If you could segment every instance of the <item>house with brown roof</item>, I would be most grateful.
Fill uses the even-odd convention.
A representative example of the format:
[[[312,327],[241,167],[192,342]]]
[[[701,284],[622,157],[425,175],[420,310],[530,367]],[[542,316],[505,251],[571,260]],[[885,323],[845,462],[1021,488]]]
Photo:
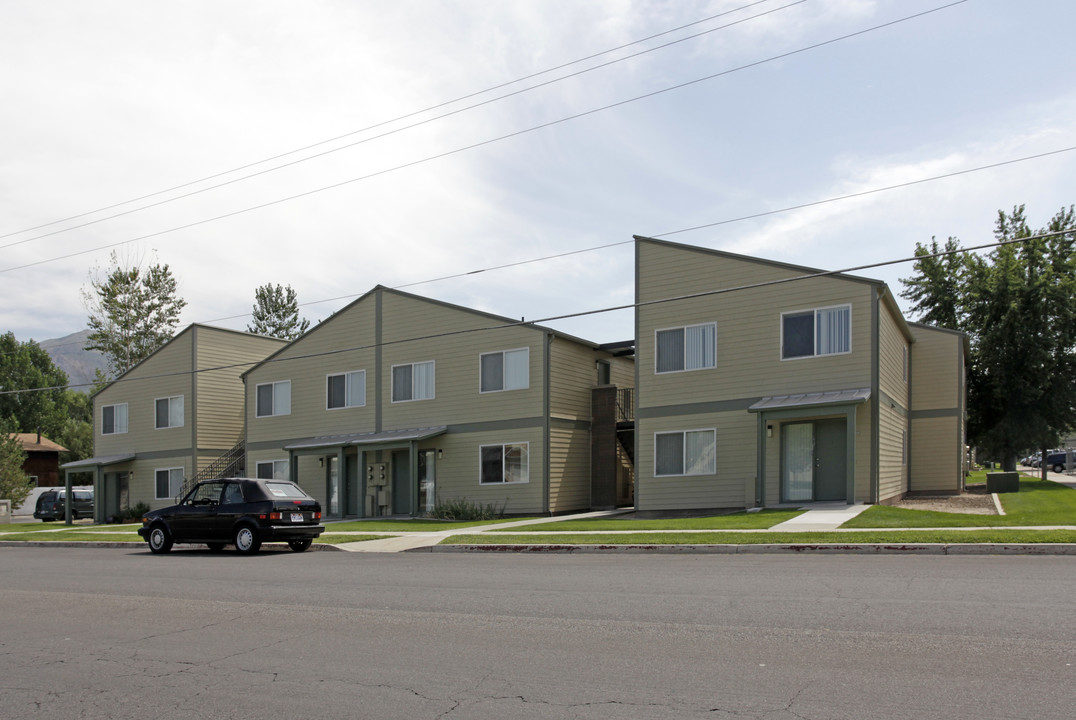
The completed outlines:
[[[39,433],[11,433],[8,437],[14,437],[27,454],[27,458],[23,464],[23,469],[27,476],[35,487],[42,487],[55,486],[61,483],[59,471],[59,453],[68,451],[67,449]]]

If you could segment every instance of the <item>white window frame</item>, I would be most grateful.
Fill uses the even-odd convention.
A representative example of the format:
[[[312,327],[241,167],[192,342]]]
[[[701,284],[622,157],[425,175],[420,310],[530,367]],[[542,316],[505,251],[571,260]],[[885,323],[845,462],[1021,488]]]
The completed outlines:
[[[851,354],[853,347],[852,339],[853,323],[851,303],[840,304],[821,307],[809,308],[781,312],[779,324],[780,343],[779,352],[781,361],[794,361],[812,358]],[[848,350],[839,352],[819,353],[818,348],[818,339],[817,330],[819,313],[828,310],[834,310],[848,308]],[[785,357],[784,320],[786,316],[795,315],[804,315],[812,312],[812,353],[793,357]]]
[[[364,369],[351,371],[335,373],[330,373],[326,375],[326,409],[330,411],[341,410],[358,407],[365,407],[366,403],[366,371]],[[335,377],[345,377],[344,405],[337,407],[332,407],[330,404],[331,399],[329,391],[329,380]],[[354,376],[362,375],[362,402],[354,404],[350,403],[354,381]]]
[[[154,487],[155,499],[159,500],[176,498],[179,492],[183,487],[185,468],[181,467],[167,467],[165,468],[154,468]],[[162,472],[169,472],[169,494],[162,496],[158,494],[157,475]],[[175,489],[175,492],[172,492],[172,474],[177,471],[179,472],[179,482]]]
[[[269,478],[264,479],[281,480],[290,480],[290,462],[286,459],[274,459],[276,460],[256,461],[255,478],[261,478],[259,471],[262,465],[272,465],[273,475]],[[282,477],[276,477],[277,466],[283,463],[284,473]]]
[[[529,447],[529,442],[505,442],[503,443],[492,443],[479,446],[479,470],[478,477],[480,486],[487,486],[520,485],[529,483],[529,462],[530,458]],[[504,464],[505,460],[505,448],[512,446],[519,446],[525,449],[527,461],[525,466],[527,479],[523,480],[506,481],[502,479],[500,482],[483,482],[483,451],[488,448],[492,448],[497,447],[501,448],[501,478],[506,476]]]
[[[434,360],[422,361],[392,365],[390,369],[390,403],[418,402],[435,399],[436,395],[436,365]],[[415,378],[414,365],[428,365],[432,367],[430,388],[431,392],[429,397],[415,398]],[[399,400],[395,399],[395,368],[411,366],[411,380],[410,397]]]
[[[716,322],[708,322],[654,329],[654,374],[660,374],[665,375],[678,373],[712,369],[716,368],[717,344],[717,335]],[[689,328],[713,327],[713,364],[692,368],[687,368],[687,332]],[[683,351],[684,367],[679,369],[659,371],[659,344],[658,337],[659,333],[673,331],[684,330],[684,346]]]
[[[479,363],[479,389],[481,394],[512,391],[529,389],[530,367],[529,347],[522,347],[490,352],[480,354]],[[506,362],[508,353],[517,353],[522,352],[526,353],[526,384],[516,387],[504,387],[507,374],[504,370],[507,364]],[[502,387],[493,389],[483,389],[482,384],[482,358],[494,355],[502,355]]]
[[[129,429],[129,418],[128,403],[115,403],[101,406],[101,435],[111,435],[126,434]],[[113,432],[105,432],[104,411],[108,408],[113,408]],[[118,424],[116,421],[116,413],[115,408],[123,407],[123,426],[122,430],[118,429]]]
[[[184,397],[181,393],[180,395],[167,396],[154,399],[154,425],[156,430],[179,428],[184,426],[184,420],[185,404]],[[163,400],[168,401],[168,412],[169,424],[162,426],[157,424],[157,403]],[[179,399],[180,403],[179,424],[172,424],[172,401]]]
[[[256,384],[255,389],[255,418],[262,418],[282,416],[286,416],[291,414],[291,379]],[[272,412],[265,414],[259,413],[258,401],[259,389],[266,386],[273,386],[273,392],[272,394],[273,402]],[[286,384],[288,387],[288,412],[277,412],[278,401],[277,396],[277,386],[282,386]]]
[[[695,428],[683,430],[661,431],[654,433],[654,457],[653,461],[654,477],[680,477],[703,476],[712,476],[717,474],[716,461],[717,453],[716,428]],[[712,438],[713,455],[712,460],[712,467],[707,468],[702,471],[688,472],[687,443],[687,437],[688,433],[709,433]],[[667,473],[663,474],[658,472],[658,436],[677,435],[681,436],[681,459],[684,472],[678,473]]]

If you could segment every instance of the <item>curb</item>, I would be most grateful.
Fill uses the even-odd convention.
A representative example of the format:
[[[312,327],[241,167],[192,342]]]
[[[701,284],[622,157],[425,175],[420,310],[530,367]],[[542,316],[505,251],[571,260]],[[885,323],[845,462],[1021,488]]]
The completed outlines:
[[[130,549],[149,552],[148,545],[143,541],[120,542],[94,541],[34,541],[0,540],[0,547],[40,547]],[[329,544],[320,544],[314,543],[305,552],[318,551],[343,552],[339,547]],[[173,548],[181,550],[201,550],[209,552],[204,544],[198,544],[176,543]],[[261,550],[279,551],[288,550],[287,544],[283,543],[266,542],[262,544]]]
[[[895,543],[873,544],[856,544],[852,543],[814,544],[659,545],[442,545],[413,549],[406,552],[465,553],[543,553],[714,554],[899,554],[925,555],[1045,555],[1068,556],[1076,555],[1076,544],[903,544]]]

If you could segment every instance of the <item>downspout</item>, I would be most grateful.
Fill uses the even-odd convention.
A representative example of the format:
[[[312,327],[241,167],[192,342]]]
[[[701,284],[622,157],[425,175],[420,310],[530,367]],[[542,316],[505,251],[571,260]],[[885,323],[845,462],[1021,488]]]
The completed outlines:
[[[548,515],[550,511],[550,471],[549,467],[551,455],[550,443],[551,433],[551,391],[550,387],[551,375],[551,349],[554,338],[552,333],[546,332],[543,357],[543,460],[542,481],[542,513]]]
[[[871,321],[871,428],[870,487],[868,502],[877,505],[879,494],[880,458],[880,439],[879,435],[880,411],[880,301],[882,289],[872,286]],[[854,503],[854,493],[849,502]]]

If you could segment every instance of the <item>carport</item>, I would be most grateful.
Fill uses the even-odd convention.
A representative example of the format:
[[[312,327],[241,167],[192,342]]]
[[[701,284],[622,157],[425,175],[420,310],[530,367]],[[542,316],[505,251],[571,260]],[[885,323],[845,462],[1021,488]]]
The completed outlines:
[[[72,462],[59,466],[65,471],[65,497],[71,498],[72,487],[71,474],[81,472],[93,471],[94,503],[94,523],[103,523],[106,519],[106,508],[111,504],[115,504],[118,510],[119,492],[119,487],[106,487],[103,468],[129,462],[135,459],[136,455],[131,453],[119,455],[101,456]],[[65,506],[65,521],[68,525],[72,524],[71,515],[71,503],[67,502]]]

